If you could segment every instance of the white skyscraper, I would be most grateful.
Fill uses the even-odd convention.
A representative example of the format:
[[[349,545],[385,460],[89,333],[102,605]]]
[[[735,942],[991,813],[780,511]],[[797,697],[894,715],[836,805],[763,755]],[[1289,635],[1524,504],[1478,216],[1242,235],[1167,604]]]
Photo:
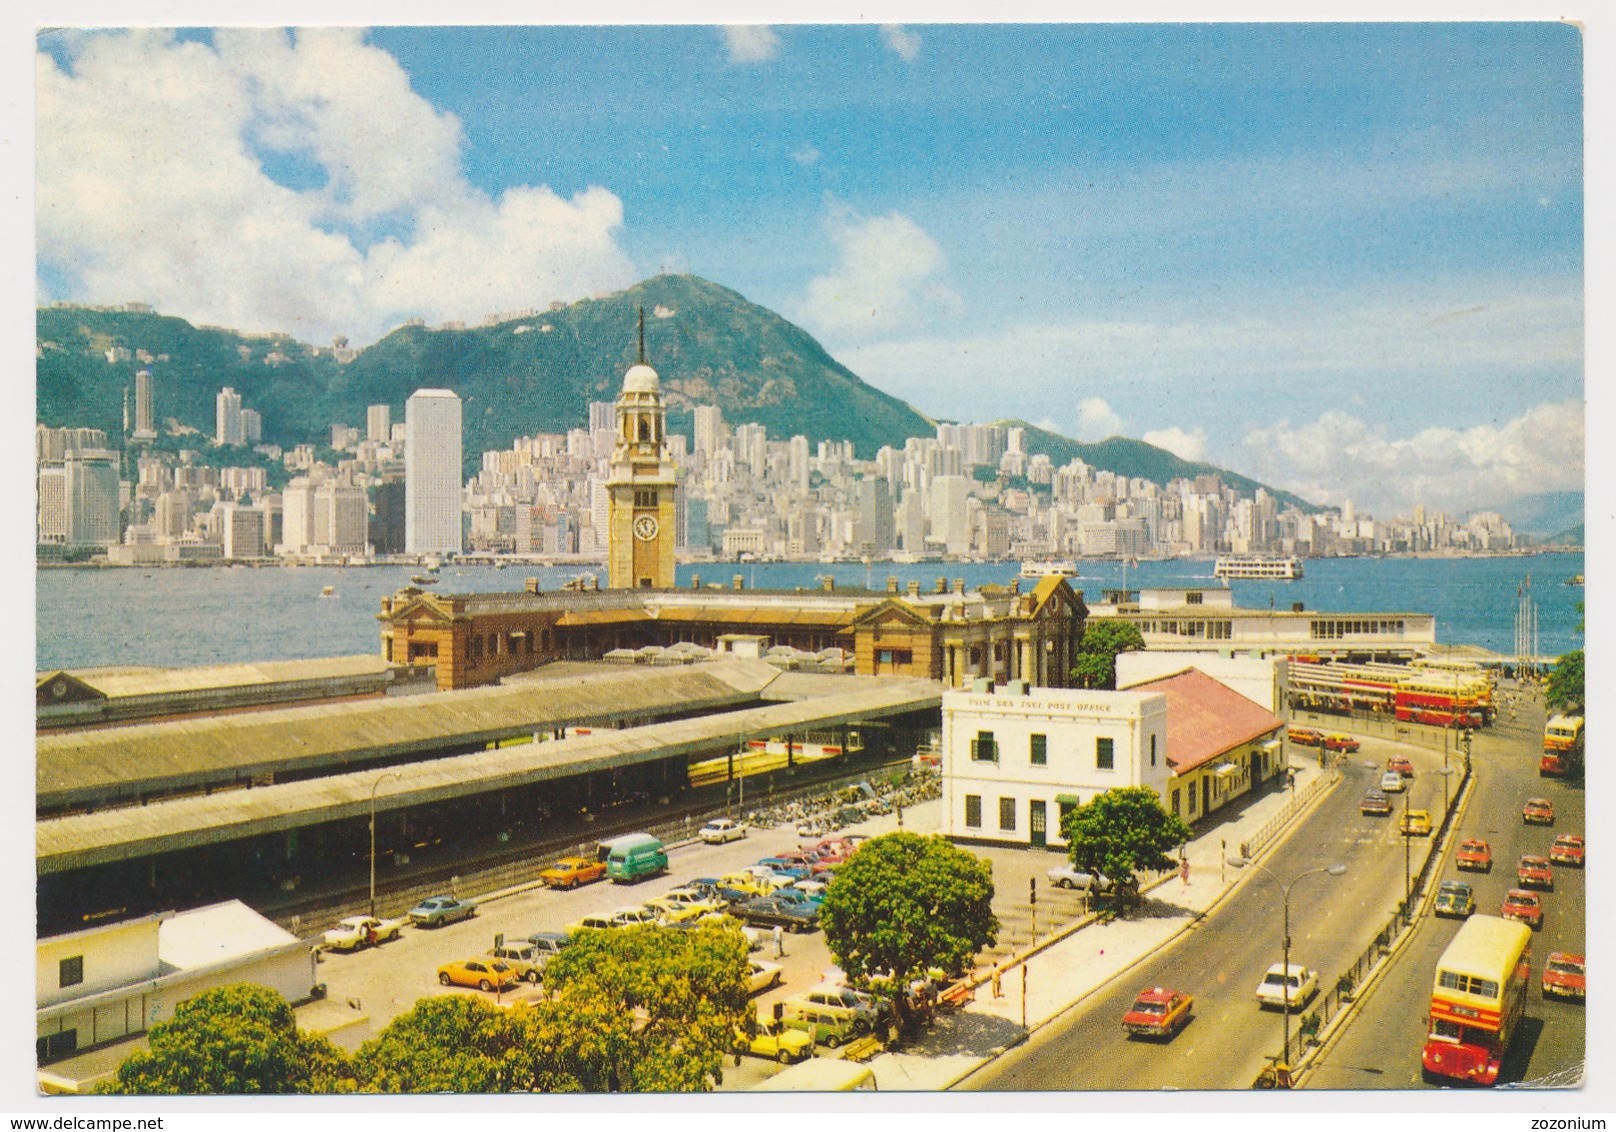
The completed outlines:
[[[153,376],[150,369],[142,369],[136,373],[135,388],[135,426],[132,438],[137,441],[148,441],[156,438],[153,390]]]
[[[388,443],[391,433],[391,423],[390,406],[385,404],[367,406],[367,419],[366,438],[377,443]]]
[[[216,397],[216,444],[240,446],[243,442],[241,410],[241,396],[231,387],[224,387]]]
[[[459,553],[461,549],[462,402],[458,396],[447,389],[418,389],[406,402],[407,439],[405,449],[406,477],[406,553]]]

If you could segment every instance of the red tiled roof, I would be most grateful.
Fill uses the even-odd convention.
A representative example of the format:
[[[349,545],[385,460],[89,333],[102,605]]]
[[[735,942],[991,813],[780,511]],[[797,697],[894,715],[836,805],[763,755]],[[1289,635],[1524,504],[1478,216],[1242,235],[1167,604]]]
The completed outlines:
[[[1240,746],[1284,726],[1283,721],[1244,696],[1199,670],[1191,669],[1147,683],[1130,686],[1129,691],[1162,693],[1167,697],[1167,760],[1170,767],[1180,774],[1213,760]]]

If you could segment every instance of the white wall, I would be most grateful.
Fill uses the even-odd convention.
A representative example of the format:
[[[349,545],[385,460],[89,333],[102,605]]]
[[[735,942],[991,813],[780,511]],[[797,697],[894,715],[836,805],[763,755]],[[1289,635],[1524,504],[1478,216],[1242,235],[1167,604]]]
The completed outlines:
[[[1245,656],[1227,657],[1201,652],[1188,652],[1148,650],[1117,654],[1117,688],[1124,689],[1176,674],[1189,668],[1197,669],[1276,715],[1281,714],[1282,690],[1289,662],[1283,657],[1255,658]]]

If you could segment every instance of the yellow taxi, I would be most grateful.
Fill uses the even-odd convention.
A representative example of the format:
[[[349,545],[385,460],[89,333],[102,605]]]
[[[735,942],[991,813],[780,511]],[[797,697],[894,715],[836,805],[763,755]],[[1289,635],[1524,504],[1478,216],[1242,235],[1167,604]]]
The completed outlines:
[[[515,986],[519,981],[518,973],[501,960],[488,957],[480,957],[462,961],[447,963],[437,970],[438,981],[444,986],[456,985],[476,988],[484,991],[505,990]]]
[[[1424,810],[1409,810],[1401,820],[1401,833],[1406,836],[1429,836],[1432,831],[1432,819],[1430,813]]]
[[[540,872],[540,879],[550,888],[569,889],[598,880],[606,874],[607,864],[584,857],[570,856],[561,859],[550,867]]]

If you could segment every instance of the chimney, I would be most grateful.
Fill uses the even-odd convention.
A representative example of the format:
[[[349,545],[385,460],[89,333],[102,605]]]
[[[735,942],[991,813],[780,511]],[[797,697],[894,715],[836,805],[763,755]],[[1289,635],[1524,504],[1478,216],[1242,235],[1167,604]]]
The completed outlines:
[[[975,694],[993,694],[993,685],[990,678],[978,677],[971,680],[971,691]]]
[[[939,594],[943,594],[947,592],[947,578],[939,577],[936,581],[935,593]]]
[[[920,592],[920,582],[917,580],[910,580],[907,584],[907,592],[912,597],[918,597]]]
[[[701,576],[698,574],[693,574],[691,578],[691,588],[694,590],[700,590],[701,586]]]
[[[964,579],[960,578],[956,578],[953,582],[953,592],[962,595],[966,592]]]
[[[1012,580],[1010,586],[1012,594],[1020,594],[1020,581],[1019,577]]]
[[[529,594],[537,594],[541,592],[538,578],[534,577],[529,577],[525,579],[524,586],[525,592]]]
[[[1297,601],[1292,603],[1292,613],[1301,613],[1305,611],[1305,606],[1303,602]]]
[[[825,575],[822,579],[822,587],[825,592],[834,592],[835,586],[835,579],[833,575]]]
[[[899,591],[899,579],[895,576],[888,576],[886,584],[886,591],[890,594],[897,594]]]
[[[740,574],[736,574],[732,576],[732,589],[741,591],[744,587],[744,577]]]

